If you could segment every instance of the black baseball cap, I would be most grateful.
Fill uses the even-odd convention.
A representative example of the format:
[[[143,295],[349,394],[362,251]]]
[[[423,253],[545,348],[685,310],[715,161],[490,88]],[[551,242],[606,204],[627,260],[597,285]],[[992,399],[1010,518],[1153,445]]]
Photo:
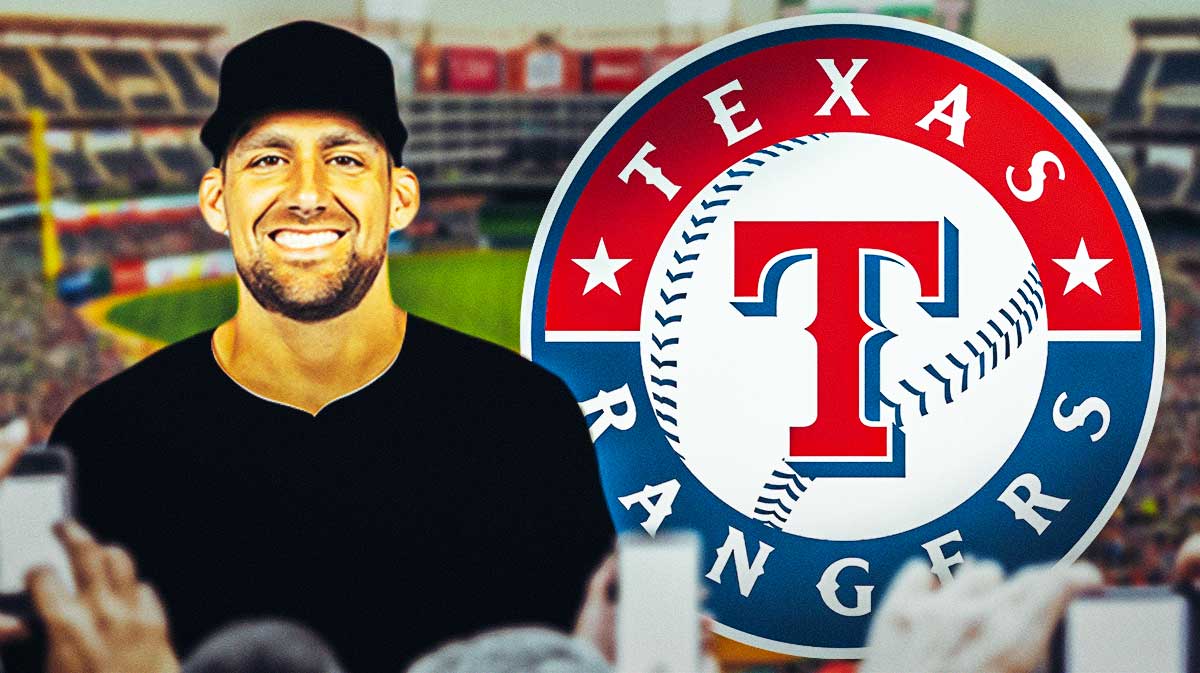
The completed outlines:
[[[402,165],[402,150],[408,135],[399,115],[391,60],[381,48],[350,32],[320,22],[298,21],[267,30],[232,48],[221,65],[218,104],[200,131],[201,141],[212,154],[214,166],[218,166],[234,137],[250,121],[267,113],[297,110],[328,110],[350,114],[382,137],[396,165]]]

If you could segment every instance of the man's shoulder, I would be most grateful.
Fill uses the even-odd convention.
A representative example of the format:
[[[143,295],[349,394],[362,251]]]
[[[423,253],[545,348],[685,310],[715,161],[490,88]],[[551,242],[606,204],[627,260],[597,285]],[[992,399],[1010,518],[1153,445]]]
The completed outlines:
[[[554,374],[510,349],[417,316],[410,316],[410,334],[415,335],[413,356],[421,358],[425,365],[440,371],[442,376],[487,383],[527,386],[532,389],[560,394],[566,391],[566,385]]]
[[[121,372],[98,384],[79,397],[70,405],[57,425],[94,418],[118,419],[136,409],[168,404],[172,395],[183,393],[198,374],[202,375],[210,363],[215,364],[211,359],[210,341],[213,330],[208,330],[162,348]]]
[[[587,424],[574,394],[560,377],[509,349],[419,318],[413,325],[412,357],[419,379],[411,382],[421,398],[418,404],[431,406],[428,427],[437,427],[437,412],[451,411],[453,435],[480,452],[478,459],[487,461],[498,452],[504,454],[503,481],[518,483],[538,479],[547,469],[560,476],[563,484],[590,489],[599,484],[595,455]],[[402,385],[410,383],[401,377]]]

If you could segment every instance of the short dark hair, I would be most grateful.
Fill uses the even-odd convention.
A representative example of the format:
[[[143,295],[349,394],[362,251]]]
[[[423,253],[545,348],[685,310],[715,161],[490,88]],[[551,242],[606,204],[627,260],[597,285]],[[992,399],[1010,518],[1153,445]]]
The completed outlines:
[[[331,647],[313,631],[296,623],[280,620],[260,620],[234,623],[222,629],[204,641],[182,666],[183,673],[345,673]]]

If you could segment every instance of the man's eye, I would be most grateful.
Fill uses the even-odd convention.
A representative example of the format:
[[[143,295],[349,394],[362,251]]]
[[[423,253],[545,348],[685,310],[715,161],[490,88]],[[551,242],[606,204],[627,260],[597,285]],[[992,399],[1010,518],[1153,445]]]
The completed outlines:
[[[258,167],[262,166],[269,167],[273,167],[279,165],[279,163],[283,161],[282,157],[275,155],[266,155],[255,160],[249,165],[252,167]]]
[[[339,155],[332,158],[331,161],[337,165],[343,167],[360,167],[364,165],[362,162],[350,156],[344,155]]]

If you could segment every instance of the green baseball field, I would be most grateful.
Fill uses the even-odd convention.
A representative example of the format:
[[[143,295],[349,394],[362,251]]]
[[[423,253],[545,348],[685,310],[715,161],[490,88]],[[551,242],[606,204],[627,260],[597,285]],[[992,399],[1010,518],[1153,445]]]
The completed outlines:
[[[525,250],[473,250],[394,256],[389,261],[389,274],[393,296],[397,303],[416,314],[516,350],[519,346],[520,309],[525,271],[529,252]],[[222,282],[154,290],[112,306],[105,319],[110,323],[154,339],[173,342],[214,326],[232,316],[236,309],[236,286],[233,277]]]

